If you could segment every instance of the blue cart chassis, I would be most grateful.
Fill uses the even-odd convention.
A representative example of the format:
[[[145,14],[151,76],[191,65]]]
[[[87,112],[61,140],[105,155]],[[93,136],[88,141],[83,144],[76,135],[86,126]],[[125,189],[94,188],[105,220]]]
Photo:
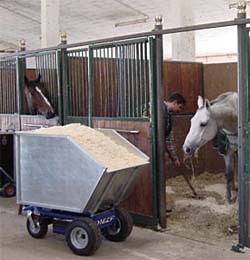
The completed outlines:
[[[116,218],[116,212],[115,208],[108,209],[95,214],[92,214],[88,212],[79,213],[75,213],[64,211],[54,210],[50,210],[39,207],[31,206],[25,206],[23,210],[28,212],[28,219],[31,214],[39,215],[42,217],[46,218],[52,222],[49,223],[53,224],[53,232],[56,233],[64,234],[66,225],[72,221],[75,220],[85,217],[91,218],[92,220],[96,222],[97,226],[101,229],[105,228],[114,224],[115,224]]]

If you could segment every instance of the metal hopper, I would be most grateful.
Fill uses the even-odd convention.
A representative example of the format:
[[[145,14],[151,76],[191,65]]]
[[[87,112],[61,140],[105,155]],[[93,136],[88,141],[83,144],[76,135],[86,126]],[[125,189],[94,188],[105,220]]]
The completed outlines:
[[[104,165],[97,161],[93,156],[70,137],[61,135],[50,135],[31,133],[15,133],[15,168],[17,192],[17,203],[24,205],[28,205],[46,208],[73,212],[79,213],[88,211],[94,213],[99,209],[119,204],[131,191],[142,166],[149,163],[149,158],[143,153],[114,130],[101,129],[100,131],[111,138],[117,143],[122,146],[126,146],[129,152],[141,158],[140,162],[129,167],[111,171]]]

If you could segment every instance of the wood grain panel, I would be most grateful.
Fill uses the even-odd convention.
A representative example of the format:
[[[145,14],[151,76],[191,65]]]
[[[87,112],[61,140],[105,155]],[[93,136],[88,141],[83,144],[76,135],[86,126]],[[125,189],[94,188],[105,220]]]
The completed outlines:
[[[197,108],[197,99],[198,95],[202,95],[203,91],[203,86],[202,63],[190,63],[172,62],[165,61],[163,66],[164,80],[164,98],[167,98],[171,92],[178,92],[183,95],[187,102],[186,106],[182,112],[182,114],[190,113],[194,113]]]
[[[150,165],[144,167],[135,186],[133,190],[129,196],[122,204],[127,209],[132,212],[150,216],[152,216],[152,179],[151,174]],[[107,128],[129,130],[137,130],[140,132],[137,134],[125,133],[121,133],[121,135],[132,143],[142,151],[150,157],[151,150],[150,139],[150,130],[148,122],[125,121],[113,120],[93,120],[93,127]]]
[[[224,92],[231,91],[237,91],[237,63],[222,63],[218,64],[204,64],[204,96],[210,100],[216,97],[220,94]]]

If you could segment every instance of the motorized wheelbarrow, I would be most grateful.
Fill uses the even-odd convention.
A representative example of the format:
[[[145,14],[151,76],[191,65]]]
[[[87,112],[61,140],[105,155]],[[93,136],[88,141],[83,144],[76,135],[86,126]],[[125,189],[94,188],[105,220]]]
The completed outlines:
[[[121,146],[126,147],[126,149],[140,160],[130,166],[111,170],[101,163],[91,154],[69,136],[61,135],[49,135],[21,132],[15,134],[15,163],[17,194],[17,203],[23,205],[27,213],[27,229],[30,235],[35,238],[44,238],[51,224],[54,232],[64,234],[69,247],[76,255],[91,255],[100,247],[102,236],[112,241],[124,241],[130,234],[133,227],[132,216],[124,209],[119,207],[120,202],[126,198],[132,189],[143,166],[149,163],[149,158],[133,145],[115,131],[102,129],[98,130]]]

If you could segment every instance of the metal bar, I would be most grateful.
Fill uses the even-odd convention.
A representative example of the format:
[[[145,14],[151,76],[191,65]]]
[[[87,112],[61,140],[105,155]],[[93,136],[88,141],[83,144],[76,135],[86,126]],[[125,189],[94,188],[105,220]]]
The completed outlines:
[[[98,130],[101,129],[99,130],[103,129],[108,130],[106,129],[110,130],[114,130],[118,132],[126,133],[133,134],[138,134],[141,132],[138,130],[129,130],[123,129],[109,128],[97,128]]]
[[[250,148],[248,145],[247,150],[248,160],[246,181],[245,185],[246,191],[247,192],[245,196],[246,196],[245,207],[247,210],[245,211],[246,217],[246,222],[247,220],[246,227],[246,244],[249,248],[250,246],[250,173],[249,158]],[[248,126],[248,134],[250,130],[250,107],[249,103],[250,99],[250,28],[248,28],[247,31],[247,51],[248,49],[247,58],[248,61],[246,71],[247,69],[247,74],[248,80],[247,84],[248,92],[248,120],[247,118]],[[249,142],[249,133],[248,135],[248,144]]]
[[[138,44],[135,44],[135,105],[137,108],[136,112],[136,116],[139,117],[143,114],[139,112],[141,111],[141,109],[139,101],[140,94],[139,79],[138,81],[139,77],[138,72],[139,59],[138,55],[139,56]]]
[[[111,104],[112,104],[111,108],[112,112],[111,111],[111,116],[114,117],[116,116],[116,108],[117,110],[116,103],[116,95],[117,85],[115,83],[115,79],[117,76],[117,74],[115,72],[115,58],[116,60],[115,51],[116,51],[115,47],[112,47],[111,50],[111,82],[111,87],[112,93]]]
[[[127,71],[126,75],[127,81],[127,109],[128,109],[127,111],[127,115],[125,116],[131,117],[131,64],[130,47],[131,47],[129,43],[127,46]]]
[[[150,97],[150,108],[151,131],[151,136],[152,140],[151,145],[151,165],[152,187],[152,213],[153,219],[155,224],[158,223],[159,212],[158,207],[158,191],[157,186],[158,188],[157,177],[157,149],[156,151],[157,145],[157,123],[156,108],[156,104],[155,75],[155,39],[152,38],[154,37],[150,37],[149,40],[150,51],[149,56],[150,54],[149,61],[149,75]]]
[[[84,79],[85,78],[84,82],[85,86],[85,112],[84,116],[87,116],[88,100],[89,91],[88,80],[88,69],[89,71],[88,64],[88,57],[87,59],[88,52],[85,52],[85,61],[84,59],[85,66],[84,64],[85,68],[85,75]]]
[[[110,68],[110,63],[109,52],[109,48],[104,49],[106,50],[106,56],[106,81],[105,79],[106,85],[106,92],[105,90],[106,96],[106,116],[111,116],[110,113],[110,84],[109,76]]]
[[[34,127],[38,128],[38,127],[42,128],[40,127],[47,127],[45,126],[49,127],[48,126],[47,124],[34,124],[28,123],[24,123],[24,126]]]
[[[93,81],[93,51],[92,47],[89,47],[88,54],[88,85],[89,89],[88,102],[88,126],[92,127],[92,123],[93,105],[93,98],[92,100],[93,94],[93,90],[94,86]]]
[[[57,82],[58,90],[57,88],[58,102],[58,111],[59,121],[60,125],[63,125],[63,110],[62,106],[63,98],[63,84],[62,67],[62,51],[57,51],[57,55],[56,53],[57,59]]]
[[[132,115],[130,116],[135,117],[136,117],[136,103],[135,99],[136,97],[136,93],[135,76],[135,46],[133,43],[131,46],[131,75],[132,73],[131,78],[132,85],[131,83],[132,88],[131,90],[132,94],[131,98],[132,106]]]
[[[247,101],[248,92],[247,85],[247,70],[246,72],[247,64],[247,48],[246,41],[245,24],[239,24],[237,28],[238,30],[238,93],[239,97],[238,104],[238,143],[238,170],[239,192],[239,244],[246,245],[246,234],[245,227],[246,229],[245,209],[246,191],[245,180],[247,172],[246,171],[247,156],[245,151],[247,147],[248,142],[246,142],[247,138]]]
[[[98,84],[99,82],[99,87],[100,107],[102,110],[103,106],[103,96],[102,81],[102,73],[103,75],[102,70],[103,70],[102,61],[101,49],[98,49],[98,58],[97,56],[98,61],[97,59],[98,65],[98,73],[97,71],[95,72],[99,74],[96,75],[99,75],[99,80]]]
[[[140,106],[142,106],[143,102],[143,88],[144,84],[143,82],[144,78],[143,73],[143,45],[144,44],[140,43],[139,48],[140,57],[139,64],[139,74],[140,90]]]
[[[81,55],[80,51],[77,51],[77,60],[76,73],[77,71],[76,76],[77,74],[76,82],[76,86],[79,86],[77,87],[76,88],[76,95],[78,100],[77,105],[77,116],[81,115],[80,114],[81,109],[81,105],[82,105],[80,101],[81,100],[80,97],[80,90],[81,86],[80,82],[81,76]]]
[[[158,177],[158,191],[159,223],[162,228],[166,228],[166,200],[165,191],[166,187],[165,166],[165,151],[164,147],[165,142],[164,137],[164,126],[163,101],[164,92],[163,83],[163,52],[162,35],[157,35],[155,41],[156,39],[156,95],[157,103],[156,101],[157,117],[157,145]]]
[[[30,51],[23,51],[18,53],[5,55],[5,54],[1,56],[4,57],[13,57],[23,55],[27,55],[37,53],[42,51],[44,52],[51,51],[55,51],[59,48],[72,48],[79,47],[79,45],[92,45],[92,46],[99,43],[107,43],[113,41],[119,41],[126,40],[132,38],[140,38],[158,35],[177,33],[184,32],[201,30],[232,26],[239,25],[249,24],[250,23],[250,19],[236,19],[234,20],[225,21],[219,22],[209,23],[197,25],[167,29],[164,30],[150,31],[134,34],[105,38],[93,41],[88,41],[69,44],[62,44],[57,46],[46,48],[41,49],[37,49]]]
[[[147,89],[148,85],[147,87],[147,64],[148,66],[147,61],[147,52],[146,45],[144,42],[143,47],[143,72],[144,70],[143,75],[144,79],[143,80],[143,103],[141,104],[146,104],[147,102],[147,91],[148,93]],[[162,59],[163,61],[163,57],[162,55]]]
[[[67,118],[69,115],[69,79],[68,70],[69,66],[68,61],[67,50],[65,49],[60,50],[62,51],[62,99],[63,117],[63,124],[66,124],[67,122]]]

